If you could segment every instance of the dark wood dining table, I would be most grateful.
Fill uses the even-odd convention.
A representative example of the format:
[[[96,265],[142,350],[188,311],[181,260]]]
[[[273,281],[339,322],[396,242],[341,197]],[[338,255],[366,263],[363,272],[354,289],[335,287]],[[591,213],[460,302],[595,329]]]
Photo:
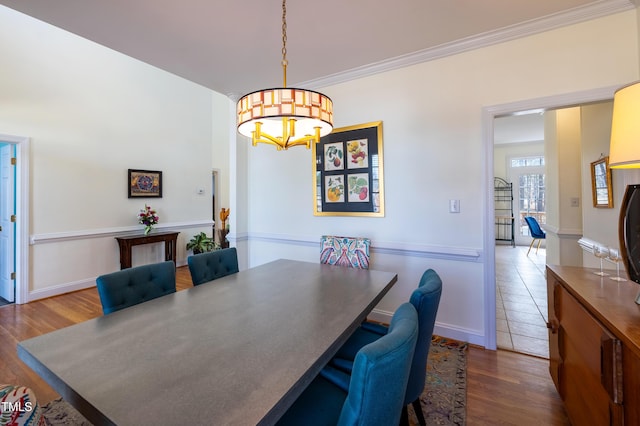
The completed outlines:
[[[371,311],[397,280],[396,273],[339,267],[291,260],[277,260],[91,320],[20,342],[17,348],[19,357],[50,384],[62,397],[96,425],[251,425],[275,423]]]

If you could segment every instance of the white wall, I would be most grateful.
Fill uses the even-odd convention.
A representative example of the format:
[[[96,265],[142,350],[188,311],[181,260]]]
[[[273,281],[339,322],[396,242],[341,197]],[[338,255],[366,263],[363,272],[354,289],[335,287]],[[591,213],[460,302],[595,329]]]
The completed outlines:
[[[620,179],[612,179],[613,199],[613,208],[597,208],[593,206],[591,167],[591,163],[609,154],[609,142],[611,127],[612,108],[613,103],[609,101],[581,107],[581,115],[582,131],[582,145],[583,205],[583,237],[613,247],[618,247],[618,214],[625,187]],[[589,253],[583,253],[583,266],[588,267],[599,267],[600,261]],[[610,263],[604,266],[613,267]]]
[[[93,285],[97,275],[119,269],[117,245],[113,234],[142,229],[135,216],[147,201],[160,215],[159,228],[179,229],[178,260],[184,264],[186,240],[197,231],[211,229],[211,174],[214,145],[222,145],[228,157],[228,99],[203,87],[6,8],[0,5],[0,55],[3,65],[0,69],[0,133],[31,137],[29,197],[31,206],[29,233],[34,242],[30,250],[31,299]],[[163,171],[163,197],[159,199],[127,199],[127,168],[158,170]],[[134,248],[134,264],[163,259],[163,248],[159,245]],[[224,129],[222,136],[212,134],[221,125]],[[228,161],[215,164],[227,171]],[[197,188],[204,188],[207,194],[197,195]]]
[[[489,200],[484,178],[494,172],[484,170],[483,161],[481,114],[483,107],[628,83],[638,78],[638,58],[636,12],[632,11],[589,22],[329,87],[321,90],[334,100],[336,127],[383,120],[386,216],[381,218],[314,217],[312,213],[312,163],[310,151],[296,150],[278,152],[268,147],[250,148],[244,160],[248,178],[247,185],[237,189],[248,194],[246,238],[251,266],[285,254],[289,257],[307,260],[317,260],[317,241],[324,232],[372,237],[373,251],[372,267],[399,272],[399,281],[376,309],[379,314],[387,315],[408,298],[421,271],[431,266],[442,275],[445,287],[437,321],[436,332],[480,344],[486,342],[484,289],[489,283],[484,282],[483,211]],[[461,199],[461,213],[448,213],[448,199]]]
[[[545,127],[546,190],[547,200],[546,205],[547,215],[546,222],[547,264],[571,266],[582,266],[582,252],[577,243],[582,235],[582,189],[581,152],[581,132],[580,107],[572,107],[545,113]]]
[[[232,129],[235,134],[235,126],[232,128],[224,123],[234,119],[229,115],[230,107],[235,108],[235,104],[229,99],[213,92],[213,114],[214,120],[211,122],[213,135],[213,148],[211,151],[212,157],[211,162],[212,166],[218,173],[218,194],[216,194],[216,205],[217,211],[213,212],[218,230],[221,225],[219,217],[220,208],[230,208],[230,192],[231,182],[230,169],[229,165],[232,160],[230,150],[230,134]]]

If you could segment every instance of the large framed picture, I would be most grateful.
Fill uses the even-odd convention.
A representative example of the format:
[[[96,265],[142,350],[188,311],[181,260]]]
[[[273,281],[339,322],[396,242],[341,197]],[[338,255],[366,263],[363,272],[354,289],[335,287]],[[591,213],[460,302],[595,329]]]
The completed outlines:
[[[319,143],[313,144],[314,204],[314,216],[361,216],[384,217],[383,164],[383,146],[382,121],[363,124],[335,129],[329,135],[322,137]]]
[[[141,198],[145,197],[158,198],[162,198],[162,171],[157,171],[128,169],[128,198]]]

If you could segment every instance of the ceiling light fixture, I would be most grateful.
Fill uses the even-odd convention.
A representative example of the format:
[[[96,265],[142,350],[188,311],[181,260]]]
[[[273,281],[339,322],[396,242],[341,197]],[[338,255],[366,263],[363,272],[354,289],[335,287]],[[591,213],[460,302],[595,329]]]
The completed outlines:
[[[305,145],[309,150],[311,142],[318,143],[321,137],[331,133],[333,126],[333,104],[330,98],[321,93],[309,90],[286,87],[286,73],[288,63],[286,57],[286,0],[282,1],[282,51],[283,87],[262,90],[250,93],[242,97],[237,104],[237,128],[239,133],[252,139],[253,146],[262,143],[275,145],[278,150],[287,149],[292,146]]]

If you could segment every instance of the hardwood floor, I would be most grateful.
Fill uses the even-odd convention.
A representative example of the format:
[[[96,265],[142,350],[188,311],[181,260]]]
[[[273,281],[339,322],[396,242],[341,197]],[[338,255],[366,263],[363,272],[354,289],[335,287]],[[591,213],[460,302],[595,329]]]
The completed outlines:
[[[547,360],[507,351],[487,351],[481,348],[471,347],[468,354],[467,377],[467,425],[569,425],[560,399],[549,376]],[[103,315],[96,288],[92,288],[21,305],[11,305],[0,307],[0,383],[22,384],[33,389],[40,402],[45,403],[58,397],[57,393],[17,357],[16,344],[20,341]],[[176,276],[178,291],[192,287],[188,267],[179,267]]]

